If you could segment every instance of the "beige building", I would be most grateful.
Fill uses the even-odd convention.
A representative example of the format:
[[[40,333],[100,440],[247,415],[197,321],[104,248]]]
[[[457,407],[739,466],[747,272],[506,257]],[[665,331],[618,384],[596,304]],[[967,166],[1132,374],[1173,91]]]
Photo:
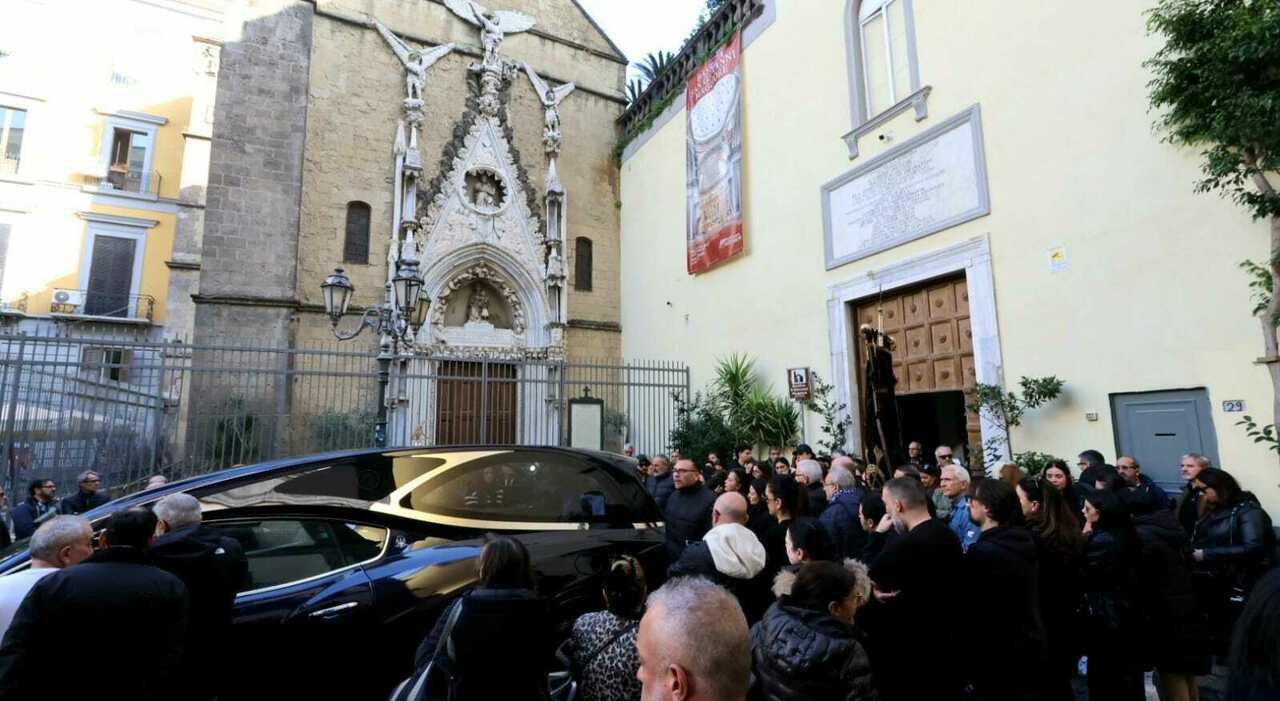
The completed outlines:
[[[859,446],[860,323],[881,328],[895,340],[894,367],[906,437],[975,446],[995,428],[963,413],[965,391],[976,381],[1014,386],[1021,376],[1056,375],[1066,381],[1064,397],[1029,415],[1011,437],[1014,451],[1037,450],[1072,459],[1082,449],[1136,454],[1152,478],[1177,488],[1177,456],[1188,450],[1206,453],[1257,493],[1270,510],[1280,509],[1275,455],[1249,441],[1236,423],[1245,412],[1270,420],[1271,391],[1266,372],[1254,363],[1262,348],[1240,261],[1267,257],[1266,227],[1226,200],[1192,193],[1200,162],[1196,151],[1167,146],[1153,129],[1142,62],[1159,47],[1143,26],[1145,3],[1014,3],[983,0],[961,3],[880,0],[805,2],[737,0],[725,12],[751,17],[744,30],[741,93],[744,254],[696,277],[686,273],[686,120],[683,79],[693,64],[681,64],[670,106],[658,114],[664,84],[650,92],[625,116],[628,143],[621,166],[623,354],[688,361],[697,387],[709,380],[717,357],[748,352],[780,392],[789,367],[810,367],[834,383],[854,415],[852,446]],[[810,414],[805,437],[819,439],[818,422]]]
[[[0,255],[0,322],[23,332],[121,335],[146,338],[190,337],[198,256],[225,0],[112,0],[91,3],[50,0],[16,0],[6,5],[6,21],[0,24]],[[107,350],[120,358],[128,351]]]

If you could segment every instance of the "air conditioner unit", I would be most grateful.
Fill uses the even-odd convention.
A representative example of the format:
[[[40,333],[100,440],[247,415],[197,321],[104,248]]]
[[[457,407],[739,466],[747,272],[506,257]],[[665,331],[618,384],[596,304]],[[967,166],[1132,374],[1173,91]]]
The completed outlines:
[[[53,293],[53,303],[61,305],[81,306],[84,302],[84,292],[79,290],[59,289],[55,289]]]

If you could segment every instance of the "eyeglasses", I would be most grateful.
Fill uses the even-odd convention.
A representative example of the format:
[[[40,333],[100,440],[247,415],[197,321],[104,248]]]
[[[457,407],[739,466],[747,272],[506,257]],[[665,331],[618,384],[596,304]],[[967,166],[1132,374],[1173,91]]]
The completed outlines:
[[[696,469],[690,468],[678,468],[673,471],[679,473],[696,473],[700,472]]]
[[[942,461],[951,460],[954,456],[950,454],[939,455],[938,458],[940,460],[944,460]]]

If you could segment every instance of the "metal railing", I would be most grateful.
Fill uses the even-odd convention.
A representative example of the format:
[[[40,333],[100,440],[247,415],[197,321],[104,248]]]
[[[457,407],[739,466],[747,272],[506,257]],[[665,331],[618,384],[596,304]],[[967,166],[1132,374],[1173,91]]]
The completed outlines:
[[[161,183],[161,175],[158,171],[111,170],[105,176],[89,175],[84,176],[85,185],[104,191],[116,191],[159,196]]]
[[[60,289],[55,291],[50,304],[50,312],[54,313],[123,318],[152,321],[154,317],[155,299],[152,295],[110,293],[81,290]]]
[[[140,340],[124,335],[94,337],[11,335],[0,335],[0,437],[5,480],[20,487],[32,478],[49,478],[68,485],[82,469],[99,470],[107,486],[131,484],[157,473],[177,478],[285,456],[373,446],[378,394],[376,349],[354,350],[331,343],[302,348],[253,345],[198,345]],[[604,449],[618,451],[629,441],[642,453],[663,451],[677,419],[675,397],[689,397],[689,372],[681,363],[621,363],[603,361],[499,360],[416,355],[395,360],[388,394],[388,446],[471,444],[567,445],[569,441],[569,400],[586,395],[603,401]]]

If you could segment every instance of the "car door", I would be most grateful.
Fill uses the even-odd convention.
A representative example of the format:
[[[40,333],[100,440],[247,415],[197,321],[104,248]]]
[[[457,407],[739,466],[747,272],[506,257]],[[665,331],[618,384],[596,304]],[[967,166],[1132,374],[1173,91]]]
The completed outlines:
[[[260,698],[275,693],[335,693],[336,688],[349,684],[355,694],[360,685],[351,678],[332,679],[316,670],[361,669],[384,652],[377,647],[372,584],[363,566],[379,558],[387,545],[388,528],[317,515],[219,518],[214,514],[206,520],[206,526],[240,542],[248,563],[248,576],[236,598],[230,649],[226,652],[232,669],[252,670],[269,661],[274,674],[238,673],[228,695],[232,698]]]

